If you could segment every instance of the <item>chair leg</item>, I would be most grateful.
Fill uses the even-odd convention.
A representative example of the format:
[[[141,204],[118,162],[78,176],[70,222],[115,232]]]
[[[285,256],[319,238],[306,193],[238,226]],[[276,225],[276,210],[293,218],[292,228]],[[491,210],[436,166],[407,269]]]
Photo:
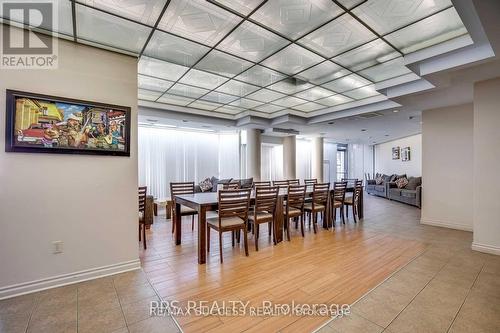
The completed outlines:
[[[220,262],[223,263],[223,253],[221,252],[223,252],[222,248],[223,250],[222,237],[222,233],[221,231],[217,231],[219,232],[219,246],[220,258]]]
[[[343,205],[340,209],[341,216],[342,220],[342,222],[345,226],[344,208],[344,207]]]
[[[332,231],[333,231],[336,225],[336,218],[337,212],[337,208],[334,208],[332,209],[333,213],[333,217],[332,222],[333,220]]]
[[[272,222],[269,222],[268,225],[268,235],[270,238],[271,234],[271,230],[272,232],[271,225],[272,227]]]
[[[318,213],[311,213],[313,216],[313,228],[315,235],[317,232],[316,227],[318,215]]]
[[[207,252],[210,252],[210,238],[211,228],[208,227],[207,230]]]
[[[256,233],[254,238],[255,244],[255,250],[258,251],[258,246],[259,230],[259,224],[256,223],[255,225]]]
[[[147,248],[146,241],[146,224],[144,224],[142,225],[143,233],[143,247],[146,251]]]
[[[175,218],[173,214],[172,213],[171,218],[171,219],[172,226],[171,231],[173,235],[175,231]]]
[[[353,213],[354,222],[357,223],[357,208],[355,204],[354,203],[352,207]]]
[[[349,218],[349,216],[348,211],[350,210],[346,209],[346,217]]]
[[[233,248],[235,245],[235,231],[231,231],[232,245]]]
[[[139,223],[138,229],[139,243],[141,240],[141,223]]]
[[[245,227],[244,230],[244,239],[245,255],[247,256],[249,255],[248,248],[248,242],[247,231]]]
[[[192,215],[192,232],[194,229],[194,215]]]
[[[304,234],[304,217],[303,213],[300,217],[301,231],[302,237],[306,236]]]

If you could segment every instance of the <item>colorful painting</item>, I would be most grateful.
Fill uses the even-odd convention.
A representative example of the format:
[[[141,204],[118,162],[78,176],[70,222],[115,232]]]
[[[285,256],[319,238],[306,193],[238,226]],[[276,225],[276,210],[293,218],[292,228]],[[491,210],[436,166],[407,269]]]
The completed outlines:
[[[72,153],[123,155],[129,156],[130,108],[114,106],[97,103],[86,102],[19,92],[7,91],[7,127],[8,139],[6,143],[6,151],[37,152]]]

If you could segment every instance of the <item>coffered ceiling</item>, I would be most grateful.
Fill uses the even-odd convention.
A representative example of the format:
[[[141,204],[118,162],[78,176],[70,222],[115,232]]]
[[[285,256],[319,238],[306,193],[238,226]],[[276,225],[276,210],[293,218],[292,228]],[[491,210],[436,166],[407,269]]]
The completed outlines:
[[[405,65],[405,55],[469,35],[451,0],[179,0],[92,0],[80,1],[60,0],[57,32],[60,37],[138,57],[138,102],[147,106],[236,119],[245,116],[252,115],[270,118],[286,114],[300,115],[306,117],[347,109],[353,105],[387,100],[380,87],[388,87],[386,83],[397,78],[399,84],[421,79]],[[446,46],[441,52],[449,52],[453,46]]]

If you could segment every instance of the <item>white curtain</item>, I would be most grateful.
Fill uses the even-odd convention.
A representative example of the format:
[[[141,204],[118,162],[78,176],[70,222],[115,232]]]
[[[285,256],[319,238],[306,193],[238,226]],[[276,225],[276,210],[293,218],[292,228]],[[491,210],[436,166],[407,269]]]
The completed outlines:
[[[337,181],[337,144],[335,143],[325,141],[324,144],[324,182],[328,182],[332,184]]]
[[[312,141],[307,139],[296,139],[296,175],[298,179],[310,179],[312,174]]]
[[[206,178],[214,176],[220,178],[239,178],[239,138],[237,133],[225,134],[150,127],[139,126],[138,138],[139,162],[139,184],[148,186],[148,192],[156,197],[169,197],[169,182],[192,181],[197,183]]]
[[[360,144],[348,144],[348,156],[349,154],[348,168],[349,178],[356,178],[362,180],[364,180],[365,173],[373,174],[373,146],[366,145]]]
[[[262,144],[261,149],[261,180],[283,180],[283,145]]]

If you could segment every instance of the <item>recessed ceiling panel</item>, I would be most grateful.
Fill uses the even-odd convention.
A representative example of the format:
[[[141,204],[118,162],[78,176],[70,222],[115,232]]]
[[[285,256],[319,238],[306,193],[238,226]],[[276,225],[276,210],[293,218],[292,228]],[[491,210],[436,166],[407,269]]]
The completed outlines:
[[[288,78],[282,81],[281,81],[269,86],[269,90],[270,89],[287,94],[293,94],[307,89],[312,87],[313,85],[305,81],[295,78]]]
[[[373,85],[369,85],[360,88],[345,92],[343,94],[353,99],[358,100],[379,95],[380,95],[375,89]]]
[[[257,65],[250,68],[241,74],[236,77],[235,79],[246,82],[251,83],[255,85],[262,86],[266,86],[281,80],[285,78],[286,76],[275,71],[264,67],[259,65]]]
[[[206,45],[213,46],[217,43],[232,29],[242,20],[239,17],[206,1],[198,0],[172,0],[159,24],[159,28],[168,32],[172,32],[186,38],[200,42]]]
[[[215,74],[224,76],[228,77],[232,77],[242,72],[251,66],[252,66],[252,63],[245,60],[240,59],[217,50],[212,50],[209,54],[202,59],[195,67],[195,68],[207,71]]]
[[[284,49],[280,51],[274,55],[263,61],[262,64],[286,74],[292,75],[316,64],[324,60],[323,58],[295,44],[291,44]]]
[[[359,73],[365,77],[366,77],[374,82],[378,82],[407,74],[412,72],[404,65],[404,61],[402,57],[396,59],[368,68]]]
[[[242,98],[230,103],[230,105],[243,108],[245,109],[249,109],[263,104],[262,102],[258,102],[253,100]]]
[[[138,98],[139,100],[156,101],[162,94],[162,92],[154,91],[143,89],[138,89]]]
[[[257,86],[253,85],[242,82],[235,80],[229,80],[220,87],[215,90],[218,91],[229,94],[242,97],[255,91],[259,89],[261,89]]]
[[[413,23],[425,17],[451,6],[452,6],[451,0],[369,0],[353,10],[353,13],[375,30],[379,34],[383,35],[403,26]]]
[[[140,89],[154,90],[155,91],[164,92],[170,88],[172,86],[173,82],[159,79],[142,75],[138,75],[138,85]]]
[[[145,75],[152,76],[173,81],[175,81],[181,77],[189,68],[182,66],[148,57],[144,56],[140,58],[138,65],[138,72]]]
[[[131,1],[115,0],[84,0],[82,2],[90,6],[104,10],[109,12],[150,26],[154,26],[159,17],[164,6],[167,0],[135,0]],[[57,2],[70,2],[66,0],[60,0]]]
[[[385,37],[392,44],[406,54],[434,45],[439,44],[460,36],[466,35],[467,31],[462,22],[458,14],[454,8],[450,8],[407,27],[390,34]]]
[[[320,84],[351,74],[349,70],[345,69],[338,65],[330,61],[326,61],[297,74],[296,76],[306,81],[310,82],[314,84]]]
[[[230,114],[237,114],[242,112],[246,110],[245,109],[229,105],[223,105],[215,110],[216,112],[220,112]]]
[[[350,98],[342,95],[335,95],[329,97],[318,100],[315,102],[322,104],[326,106],[335,106],[347,103],[352,101],[354,100]]]
[[[279,105],[285,107],[292,107],[301,104],[305,103],[306,101],[302,99],[296,97],[290,96],[286,96],[288,97],[285,97],[275,101],[273,101],[273,104]]]
[[[280,98],[285,97],[285,95],[281,93],[277,92],[267,89],[262,89],[258,91],[251,94],[247,96],[246,97],[251,99],[267,103]]]
[[[143,25],[137,24],[121,18],[87,7],[80,5],[76,5],[77,36],[80,42],[88,41],[110,47],[130,52],[135,54],[139,54],[144,46],[149,35],[152,29]]]
[[[197,100],[188,105],[190,106],[188,107],[192,107],[205,110],[211,111],[216,109],[217,108],[222,106],[222,104],[218,103],[208,102],[210,101]]]
[[[160,59],[184,66],[192,66],[204,55],[210,50],[208,47],[171,35],[167,33],[156,30],[153,35],[144,53],[145,55]]]
[[[353,71],[358,71],[368,67],[376,65],[398,57],[401,55],[389,45],[381,39],[376,40],[368,43],[334,58],[332,60],[348,68]]]
[[[214,91],[212,91],[206,95],[201,97],[202,100],[223,104],[227,104],[237,99],[238,99],[238,97]]]
[[[209,90],[183,84],[179,83],[177,83],[171,87],[167,92],[169,94],[174,95],[196,99],[204,95],[209,92]]]
[[[267,113],[271,113],[279,111],[285,109],[285,107],[275,105],[271,104],[263,104],[265,105],[258,106],[252,109],[254,110]]]
[[[342,10],[330,0],[276,0],[269,1],[256,11],[250,18],[292,39],[296,39],[304,35],[325,22],[342,13]]]
[[[195,86],[207,89],[214,89],[218,86],[227,81],[227,78],[213,74],[201,71],[195,69],[191,69],[179,82],[194,86]]]
[[[290,43],[285,39],[253,23],[245,21],[216,47],[217,48],[250,60],[256,62],[260,61]]]
[[[157,102],[168,104],[184,106],[194,101],[194,99],[184,97],[175,95],[168,94],[164,94],[163,96],[159,98]]]
[[[349,75],[336,80],[323,84],[326,88],[339,93],[350,90],[355,89],[369,84],[371,82],[355,74]]]
[[[376,38],[374,34],[351,16],[349,14],[345,14],[319,29],[299,40],[299,43],[309,47],[326,57],[332,57]]]
[[[326,106],[316,103],[312,102],[308,102],[300,105],[294,106],[293,109],[294,109],[305,112],[310,112],[322,109],[326,108],[324,107]]]
[[[238,12],[246,16],[247,15],[251,13],[257,6],[265,0],[215,0],[216,2],[221,4]]]
[[[348,9],[351,9],[356,6],[365,1],[366,0],[338,0],[338,1],[340,4]]]
[[[330,96],[335,94],[335,93],[329,90],[319,87],[315,87],[311,88],[296,94],[294,96],[310,101],[314,101],[323,98]]]

